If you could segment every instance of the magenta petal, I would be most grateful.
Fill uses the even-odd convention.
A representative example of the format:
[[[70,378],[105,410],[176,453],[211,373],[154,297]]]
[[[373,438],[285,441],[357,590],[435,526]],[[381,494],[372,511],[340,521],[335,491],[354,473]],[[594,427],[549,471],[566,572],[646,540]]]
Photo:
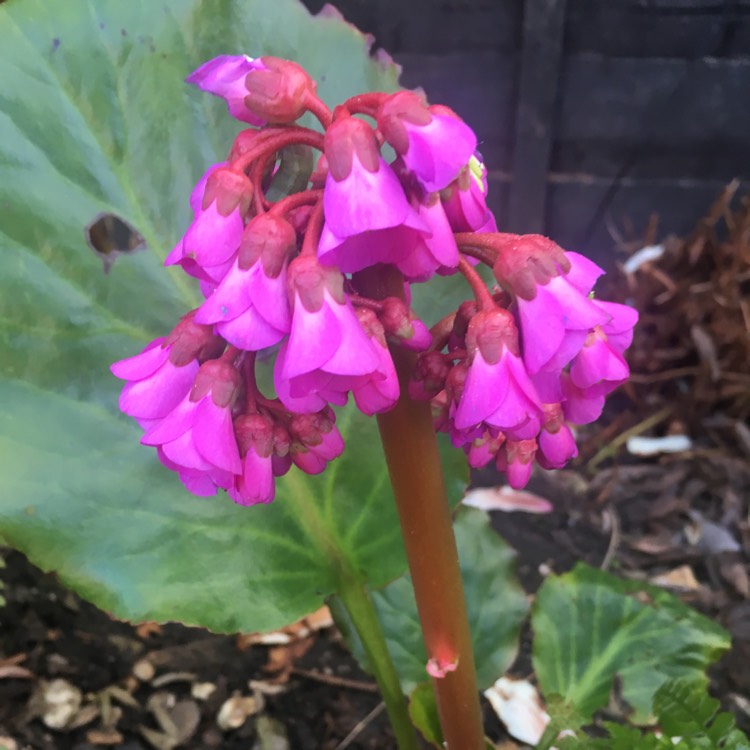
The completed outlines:
[[[217,487],[209,475],[202,472],[196,472],[188,470],[179,471],[179,477],[186,489],[194,495],[201,497],[208,497],[216,495]]]
[[[379,263],[398,263],[410,255],[421,240],[419,231],[406,225],[401,225],[386,229],[364,232],[345,238],[337,237],[325,224],[318,248],[318,258],[322,265],[337,266],[344,273],[353,273]]]
[[[508,370],[502,359],[494,365],[487,364],[480,351],[477,351],[468,372],[463,391],[454,420],[456,428],[465,429],[479,424],[495,411],[506,398],[510,384]]]
[[[598,339],[582,350],[573,362],[570,372],[572,382],[579,388],[584,389],[589,388],[602,382],[621,383],[629,377],[629,368],[623,357],[609,346],[606,341]]]
[[[556,433],[551,433],[546,430],[542,430],[538,438],[538,443],[539,449],[550,468],[560,469],[570,460],[577,456],[578,452],[575,440],[570,429],[567,425],[563,425]]]
[[[168,361],[150,378],[130,383],[123,389],[119,402],[120,408],[125,414],[142,419],[156,419],[166,417],[191,390],[199,365],[196,359],[186,365],[177,367]]]
[[[563,399],[563,395],[560,380],[561,375],[560,371],[543,371],[530,376],[531,381],[535,388],[541,403],[560,403]]]
[[[243,55],[239,56],[222,55],[205,63],[187,77],[186,81],[197,86],[202,90],[224,98],[233,117],[250,124],[260,126],[265,122],[245,106],[244,99],[248,92],[244,83],[246,75],[252,70],[260,69],[264,67],[260,60],[255,60]]]
[[[592,423],[600,417],[605,401],[604,395],[590,395],[575,386],[568,375],[562,380],[563,392],[566,398],[562,405],[565,419],[574,424],[582,425]]]
[[[266,275],[261,265],[257,274],[251,284],[253,305],[270,326],[280,331],[289,332],[291,327],[291,310],[287,288],[287,275],[285,266],[277,277],[273,278]]]
[[[231,260],[234,253],[238,250],[244,227],[242,217],[237,207],[227,216],[222,216],[218,211],[216,202],[212,202],[193,222],[184,236],[184,255],[194,258],[197,263],[202,266],[219,266]]]
[[[591,330],[594,326],[606,324],[609,319],[609,315],[586,296],[565,277],[553,277],[546,286],[537,289],[544,289],[554,295],[563,311],[565,328],[571,330]]]
[[[366,231],[389,228],[402,224],[411,210],[401,184],[393,171],[384,160],[380,158],[378,171],[373,173],[364,168],[354,153],[352,159],[352,168],[349,176],[340,182],[336,181],[330,173],[327,178],[324,193],[324,205],[325,219],[331,230],[336,236],[343,238]]]
[[[563,323],[563,311],[554,296],[543,287],[538,287],[536,297],[531,300],[517,299],[519,325],[522,335],[522,347],[524,362],[529,373],[533,375],[539,371],[551,358],[559,348],[565,334],[565,327]]]
[[[288,341],[283,343],[278,353],[274,368],[274,387],[277,395],[285,407],[295,413],[310,413],[319,411],[327,406],[327,401],[316,393],[310,393],[302,397],[292,396],[290,380],[282,375],[286,365],[286,360],[288,345]]]
[[[200,401],[196,410],[193,431],[195,445],[202,456],[216,467],[238,475],[242,469],[237,443],[234,432],[230,408],[217,406],[211,397],[207,396]]]
[[[476,137],[467,124],[455,117],[434,115],[432,121],[424,126],[407,126],[409,137],[409,147],[403,158],[408,168],[415,173],[428,192],[435,192],[443,189],[456,178],[461,170],[469,161],[476,149],[477,143]]]
[[[332,430],[326,434],[322,434],[322,441],[320,445],[315,447],[316,452],[329,461],[341,455],[345,447],[344,441],[338,429],[334,426]]]
[[[236,260],[215,290],[201,306],[195,316],[195,322],[201,324],[211,324],[234,319],[246,310],[252,303],[251,291],[253,278],[259,273],[259,262],[247,270],[240,269]]]
[[[110,371],[118,378],[126,380],[141,380],[147,378],[155,372],[167,361],[169,354],[169,347],[162,348],[163,336],[151,342],[138,354],[114,363],[110,367]]]
[[[227,165],[227,162],[220,162],[210,166],[203,174],[199,180],[191,193],[189,200],[192,211],[193,210],[194,216],[196,216],[200,213],[205,190],[208,178],[212,172],[219,168]]]
[[[425,238],[424,242],[440,265],[451,268],[457,267],[459,259],[459,253],[454,235],[442,204],[438,201],[430,205],[421,205],[419,209],[419,215],[425,222],[429,229],[431,235]]]
[[[166,417],[146,432],[140,442],[145,445],[160,445],[175,440],[192,428],[197,404],[192,402],[187,395]]]
[[[564,275],[564,279],[582,294],[587,295],[591,292],[598,278],[604,274],[604,270],[588,258],[575,252],[565,252],[566,257],[571,263],[571,269]]]
[[[400,393],[400,386],[393,362],[388,349],[373,340],[372,345],[380,360],[378,371],[362,385],[351,389],[359,410],[368,415],[372,415],[386,411],[392,408],[398,400]],[[376,375],[382,375],[379,379]]]
[[[228,493],[234,502],[246,506],[261,503],[271,503],[275,496],[275,484],[271,457],[264,458],[257,455],[251,447],[242,463],[242,473]]]
[[[327,466],[327,461],[315,452],[311,450],[301,450],[293,453],[291,457],[294,464],[301,470],[310,475],[316,475],[322,473]]]
[[[208,471],[212,468],[212,464],[205,460],[203,456],[200,454],[195,445],[192,432],[187,432],[174,440],[167,442],[162,445],[162,449],[165,456],[180,467],[190,469],[202,471]]]
[[[274,345],[284,338],[287,332],[277,330],[268,324],[254,307],[250,308],[234,319],[226,322],[217,324],[217,332],[230,343],[246,351],[258,351]]]
[[[285,365],[282,375],[286,379],[309,372],[322,366],[332,357],[341,344],[342,335],[337,318],[328,301],[330,299],[327,294],[322,307],[315,313],[308,312],[296,294],[295,296],[294,309]]]
[[[332,356],[323,366],[326,372],[336,375],[352,376],[369,374],[379,366],[379,358],[373,344],[362,328],[350,304],[340,305],[333,300],[329,300],[330,308],[337,320],[341,338],[338,346]]]
[[[164,265],[168,266],[177,264],[184,259],[184,238],[181,238],[170,252],[165,258]]]
[[[524,488],[529,482],[533,468],[533,461],[529,461],[528,463],[512,462],[505,467],[505,472],[508,483],[513,489],[519,490]]]

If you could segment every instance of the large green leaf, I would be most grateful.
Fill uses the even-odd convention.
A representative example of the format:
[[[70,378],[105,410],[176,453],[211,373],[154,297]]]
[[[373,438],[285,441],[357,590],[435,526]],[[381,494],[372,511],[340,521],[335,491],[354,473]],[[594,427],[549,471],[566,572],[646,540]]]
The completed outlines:
[[[365,37],[334,18],[312,18],[297,0],[57,0],[10,0],[0,6],[0,266],[0,531],[5,539],[94,601],[124,618],[178,619],[222,630],[273,628],[316,607],[335,588],[342,567],[379,587],[403,572],[405,563],[374,422],[345,409],[338,419],[348,445],[346,455],[316,479],[294,471],[280,481],[276,503],[269,507],[242,509],[223,496],[210,500],[194,498],[138,444],[139,430],[116,410],[118,383],[106,370],[111,361],[137,353],[148,340],[166,333],[198,299],[192,282],[179,271],[163,269],[161,262],[190,221],[188,194],[207,165],[223,159],[238,128],[221,101],[185,85],[182,79],[204,60],[221,53],[273,54],[298,59],[319,82],[319,93],[332,104],[363,90],[396,88],[397,69],[369,59]],[[108,275],[85,241],[85,228],[102,213],[118,216],[144,237],[148,249],[118,256]],[[464,484],[462,462],[457,457],[447,469],[454,496]]]
[[[595,711],[607,706],[616,676],[621,697],[633,708],[632,720],[638,724],[652,719],[654,694],[670,678],[702,679],[706,669],[730,644],[728,634],[720,627],[663,590],[615,577],[580,563],[573,571],[562,576],[550,576],[539,590],[532,615],[534,668],[543,694],[548,698],[556,695],[586,722]]]
[[[482,690],[490,686],[507,670],[517,653],[521,625],[528,610],[527,600],[514,574],[515,554],[511,547],[491,529],[487,513],[469,508],[459,508],[454,524],[477,669],[478,689]],[[372,598],[394,662],[405,692],[410,693],[428,678],[426,671],[427,656],[422,638],[412,584],[407,575],[394,581],[382,590],[374,592]],[[366,665],[363,649],[344,622],[342,629],[358,658]]]

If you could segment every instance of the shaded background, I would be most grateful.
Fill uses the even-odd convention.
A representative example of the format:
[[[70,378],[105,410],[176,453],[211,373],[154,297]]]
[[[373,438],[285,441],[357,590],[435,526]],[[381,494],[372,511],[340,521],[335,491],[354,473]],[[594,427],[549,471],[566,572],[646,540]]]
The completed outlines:
[[[404,67],[402,82],[406,87],[423,86],[431,101],[449,104],[476,129],[490,173],[490,202],[502,230],[546,233],[567,247],[605,260],[619,236],[629,239],[642,236],[651,213],[659,215],[658,235],[688,232],[730,179],[750,180],[750,0],[337,0],[335,4],[347,20],[375,36],[375,48],[383,47]],[[312,12],[320,11],[324,0],[303,0]]]

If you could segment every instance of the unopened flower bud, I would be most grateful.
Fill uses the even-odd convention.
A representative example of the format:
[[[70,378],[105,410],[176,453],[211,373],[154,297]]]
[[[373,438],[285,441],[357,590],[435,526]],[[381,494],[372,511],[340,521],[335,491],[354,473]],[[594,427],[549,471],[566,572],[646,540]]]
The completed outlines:
[[[407,168],[414,173],[427,192],[435,192],[443,189],[453,181],[471,157],[477,145],[476,137],[470,128],[454,113],[446,107],[429,107],[415,92],[401,91],[387,97],[379,109],[377,115],[378,126],[387,141],[402,158]]]
[[[163,342],[163,348],[171,347],[169,351],[169,359],[172,364],[179,367],[183,366],[196,359],[201,363],[220,356],[226,345],[223,339],[213,334],[213,327],[209,325],[200,325],[194,322],[195,310],[185,315]]]
[[[316,85],[304,69],[296,63],[271,56],[266,56],[259,59],[263,66],[252,70],[245,76],[245,86],[248,92],[243,101],[248,109],[270,123],[283,124],[293,123],[306,112],[308,95],[315,94]]]
[[[428,351],[419,356],[412,378],[409,384],[409,395],[416,400],[430,400],[445,388],[447,376],[452,366],[450,359],[443,353],[435,351]]]
[[[513,489],[522,489],[529,481],[533,468],[533,462],[537,449],[537,442],[533,439],[517,441],[507,440],[497,455],[497,469],[505,472],[508,483]]]
[[[493,270],[495,277],[501,285],[523,299],[530,300],[536,296],[538,285],[547,283],[550,279],[570,270],[571,264],[563,249],[550,239],[541,235],[522,235],[500,234],[498,243],[500,251]]]
[[[208,176],[202,202],[202,210],[206,211],[211,204],[216,203],[216,209],[221,216],[226,217],[238,209],[240,216],[245,216],[249,209],[253,195],[253,188],[252,184],[246,175],[229,167],[218,167]]]
[[[346,299],[343,289],[344,276],[334,267],[323,267],[313,255],[298,255],[290,264],[288,271],[288,281],[291,299],[297,294],[304,308],[309,312],[316,312],[322,308],[326,290],[338,304],[344,304]]]
[[[237,369],[227,361],[214,359],[206,362],[198,370],[193,388],[190,394],[190,400],[196,402],[203,398],[210,392],[213,401],[217,406],[224,407],[233,405],[238,397],[241,385],[241,376]]]
[[[340,182],[346,179],[350,174],[354,165],[353,160],[355,156],[363,169],[370,173],[378,172],[380,165],[380,150],[373,130],[367,123],[360,119],[352,117],[346,117],[333,122],[327,130],[325,136],[325,149],[324,154],[328,164],[329,173],[336,182]]]
[[[251,447],[257,455],[263,458],[268,458],[272,453],[274,446],[274,424],[272,419],[266,415],[258,414],[244,414],[234,419],[234,429],[241,457],[244,458]]]
[[[432,343],[432,337],[429,330],[423,322],[416,317],[410,307],[402,300],[396,297],[390,297],[383,300],[381,309],[378,316],[388,338],[402,344],[405,348],[415,351],[425,351]]]
[[[270,278],[277,278],[288,259],[295,250],[297,245],[297,237],[293,226],[284,218],[270,213],[266,213],[255,217],[248,223],[244,230],[239,249],[239,267],[244,270],[248,269],[261,259],[265,275]]]
[[[474,316],[469,324],[466,336],[466,349],[470,356],[479,351],[484,359],[489,364],[494,364],[498,362],[506,349],[518,357],[519,350],[518,332],[512,314],[499,308],[486,311],[481,311]]]

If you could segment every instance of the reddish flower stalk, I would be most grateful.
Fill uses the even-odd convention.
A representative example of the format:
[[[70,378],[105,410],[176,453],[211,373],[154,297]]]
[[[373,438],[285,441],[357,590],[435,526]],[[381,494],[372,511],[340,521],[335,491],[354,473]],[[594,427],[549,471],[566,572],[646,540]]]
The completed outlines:
[[[415,354],[393,346],[391,352],[399,377],[401,395],[394,409],[378,415],[378,422],[398,512],[425,643],[445,741],[451,750],[483,750],[485,745],[466,607],[452,522],[429,403],[412,400],[408,394],[408,383],[415,368]],[[371,298],[380,299],[391,296],[403,296],[403,280],[400,274],[383,267],[373,267],[355,275],[358,287]]]

